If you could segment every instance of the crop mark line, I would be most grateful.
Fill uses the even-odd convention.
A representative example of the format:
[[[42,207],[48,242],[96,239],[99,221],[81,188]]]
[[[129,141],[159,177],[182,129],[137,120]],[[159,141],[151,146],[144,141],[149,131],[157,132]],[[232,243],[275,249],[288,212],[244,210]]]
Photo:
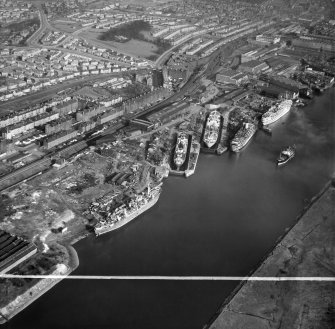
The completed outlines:
[[[335,277],[283,277],[259,277],[255,276],[251,277],[235,276],[149,276],[127,275],[41,275],[9,274],[0,274],[0,279],[60,279],[83,280],[144,280],[167,281],[267,281],[271,282],[286,281],[304,281],[327,282],[335,282]]]

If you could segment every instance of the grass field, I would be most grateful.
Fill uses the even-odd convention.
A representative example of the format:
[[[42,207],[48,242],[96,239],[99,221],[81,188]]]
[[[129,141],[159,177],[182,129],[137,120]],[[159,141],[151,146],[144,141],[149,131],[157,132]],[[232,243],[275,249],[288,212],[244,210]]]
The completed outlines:
[[[36,24],[37,25],[41,24],[38,17],[34,17],[36,18],[25,20],[20,22],[12,23],[6,26],[6,29],[10,29],[13,32],[19,32]]]
[[[149,31],[139,31],[138,35],[139,39],[132,38],[126,42],[118,42],[111,40],[102,40],[101,36],[107,32],[103,30],[92,29],[88,29],[90,30],[80,33],[79,35],[87,40],[91,40],[103,47],[108,47],[112,48],[117,49],[121,52],[134,55],[135,56],[147,58],[152,60],[156,58],[166,50],[172,46],[169,44],[163,44],[159,41],[155,40],[150,36]]]
[[[57,20],[53,22],[52,21],[52,26],[61,31],[67,33],[71,33],[81,28],[81,25],[77,23],[68,21],[67,23],[65,19],[64,21]]]

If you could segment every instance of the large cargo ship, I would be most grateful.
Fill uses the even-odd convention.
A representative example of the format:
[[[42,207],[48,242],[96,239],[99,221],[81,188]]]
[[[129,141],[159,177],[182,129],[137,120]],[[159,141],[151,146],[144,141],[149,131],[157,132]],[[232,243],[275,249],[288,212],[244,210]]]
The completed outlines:
[[[218,111],[214,110],[209,115],[207,119],[203,140],[205,144],[208,148],[210,148],[216,143],[218,139],[221,120],[221,115]]]
[[[178,169],[184,164],[186,157],[187,153],[188,141],[188,135],[184,133],[179,133],[177,139],[177,141],[174,154],[174,162]]]
[[[243,123],[242,127],[240,128],[231,142],[231,147],[232,151],[237,152],[243,148],[250,140],[257,130],[257,126],[255,124],[251,123]]]
[[[292,104],[292,100],[283,100],[278,106],[274,106],[272,107],[264,114],[263,115],[261,120],[263,125],[267,125],[272,123],[276,121],[284,115],[290,111]]]
[[[158,201],[161,191],[161,184],[152,189],[148,188],[146,192],[143,192],[131,198],[126,202],[111,211],[106,211],[104,217],[100,218],[94,229],[96,236],[115,230],[123,226],[150,208]]]

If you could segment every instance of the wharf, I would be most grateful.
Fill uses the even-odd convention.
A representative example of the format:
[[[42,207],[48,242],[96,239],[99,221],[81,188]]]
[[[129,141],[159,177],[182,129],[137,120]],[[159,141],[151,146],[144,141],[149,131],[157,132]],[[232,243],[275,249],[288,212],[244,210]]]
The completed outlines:
[[[194,174],[196,167],[200,151],[200,145],[198,141],[194,140],[192,141],[190,152],[189,161],[187,169],[185,172],[185,177],[188,177]]]
[[[228,150],[228,140],[229,138],[227,130],[228,122],[229,111],[222,114],[223,118],[222,128],[221,131],[221,136],[219,144],[217,150],[217,154],[221,155],[222,154]]]

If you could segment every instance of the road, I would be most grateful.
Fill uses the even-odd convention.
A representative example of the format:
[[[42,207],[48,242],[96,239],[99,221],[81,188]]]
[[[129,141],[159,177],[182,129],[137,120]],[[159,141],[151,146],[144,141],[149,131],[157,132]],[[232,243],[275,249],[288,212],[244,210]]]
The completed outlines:
[[[170,56],[172,52],[186,43],[192,39],[195,38],[199,37],[201,35],[208,33],[208,31],[204,31],[204,32],[195,36],[193,35],[186,39],[181,43],[172,47],[159,56],[157,60],[156,59],[155,64],[157,67],[161,67],[166,61]]]
[[[39,11],[40,24],[40,28],[27,40],[27,44],[33,46],[37,47],[40,46],[38,43],[39,40],[42,36],[46,29],[53,30],[53,29],[49,23],[42,7],[41,4],[36,4],[37,7]]]

